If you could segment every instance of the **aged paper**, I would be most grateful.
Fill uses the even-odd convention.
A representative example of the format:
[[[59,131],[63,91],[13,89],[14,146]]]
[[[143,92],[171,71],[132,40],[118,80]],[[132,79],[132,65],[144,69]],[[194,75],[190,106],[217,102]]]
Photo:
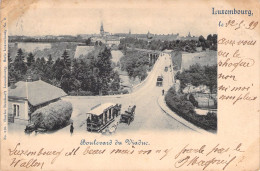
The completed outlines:
[[[260,170],[259,131],[259,85],[260,74],[259,65],[259,0],[244,1],[193,1],[189,0],[179,1],[164,0],[160,1],[127,1],[111,0],[107,1],[73,0],[1,0],[1,9],[1,141],[0,170],[212,170]]]

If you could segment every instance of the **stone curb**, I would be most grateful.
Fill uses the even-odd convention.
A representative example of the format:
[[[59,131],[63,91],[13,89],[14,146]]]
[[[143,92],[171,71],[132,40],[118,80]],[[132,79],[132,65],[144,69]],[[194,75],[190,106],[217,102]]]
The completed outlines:
[[[167,106],[165,101],[164,98],[166,96],[159,96],[157,100],[158,103],[161,109],[167,114],[182,124],[194,131],[199,133],[206,134],[210,134],[210,132],[208,132],[198,127],[193,124],[182,118],[176,114]]]

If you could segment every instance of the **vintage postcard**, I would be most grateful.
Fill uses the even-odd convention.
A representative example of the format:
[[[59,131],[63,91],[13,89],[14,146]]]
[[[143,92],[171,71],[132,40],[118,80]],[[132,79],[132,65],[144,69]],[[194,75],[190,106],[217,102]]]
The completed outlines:
[[[0,170],[7,171],[26,170],[30,171],[45,170],[193,170],[260,170],[260,164],[260,116],[259,97],[260,93],[259,44],[260,37],[259,16],[259,0],[242,1],[186,0],[181,1],[175,0],[128,0],[124,1],[116,0],[103,1],[99,0],[1,0],[1,46],[0,50],[1,58],[1,129]]]

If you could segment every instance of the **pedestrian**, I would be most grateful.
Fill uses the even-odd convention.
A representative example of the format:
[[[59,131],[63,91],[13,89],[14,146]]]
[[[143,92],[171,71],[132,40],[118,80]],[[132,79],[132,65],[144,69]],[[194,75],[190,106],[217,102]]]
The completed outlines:
[[[164,88],[162,91],[162,95],[164,95]]]
[[[129,111],[131,114],[132,109],[131,105],[129,105],[128,109],[128,113]]]
[[[71,123],[70,128],[70,132],[72,136],[74,130],[73,123]]]

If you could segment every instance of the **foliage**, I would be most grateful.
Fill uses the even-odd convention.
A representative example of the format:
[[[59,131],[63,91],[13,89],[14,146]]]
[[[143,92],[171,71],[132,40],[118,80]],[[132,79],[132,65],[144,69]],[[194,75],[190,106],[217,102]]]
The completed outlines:
[[[130,51],[127,51],[125,56],[124,56],[120,59],[121,67],[122,70],[127,71],[128,75],[133,78],[137,77],[141,80],[143,80],[145,79],[147,75],[147,71],[149,68],[149,59],[147,55],[147,54],[142,53],[138,51],[132,50],[128,50]]]
[[[172,63],[173,65],[173,69],[178,71],[179,70],[181,69],[182,63],[182,53],[179,51],[174,51],[172,52],[171,53]]]
[[[195,98],[193,94],[187,94],[186,93],[185,98],[191,102],[194,107],[198,107],[198,102]]]
[[[8,66],[9,70],[8,75],[8,84],[10,85],[11,81],[13,83],[17,83],[15,82],[22,80],[28,69],[25,61],[25,57],[23,51],[20,49],[18,49],[17,54],[14,60],[14,62],[10,57],[10,53],[8,53]]]
[[[175,110],[179,112],[179,113],[186,114],[194,114],[194,107],[190,101],[186,99],[184,95],[180,94],[179,96],[175,91],[174,88],[170,88],[165,97],[165,99],[167,104],[170,108]]]
[[[124,89],[123,91],[122,89],[122,94],[128,94],[130,92],[126,89]]]
[[[27,59],[27,64],[29,68],[35,61],[34,55],[31,53],[29,53]]]
[[[206,39],[202,36],[199,37],[199,41],[201,45],[203,50],[206,50],[204,49],[208,48],[211,50],[215,50],[216,52],[217,48],[217,34],[212,34],[214,35],[209,34],[207,37],[207,39]]]
[[[204,129],[209,130],[216,130],[217,128],[217,117],[215,113],[209,112],[206,116],[202,115],[197,115],[195,111],[194,112],[194,107],[192,103],[188,100],[187,99],[187,95],[183,94],[177,94],[174,89],[173,87],[171,88],[170,88],[165,97],[165,100],[168,107],[177,114],[188,121]]]
[[[86,45],[88,46],[92,45],[91,40],[91,38],[88,38],[85,42]]]
[[[62,57],[64,64],[66,69],[69,69],[71,65],[71,61],[69,56],[66,50],[65,50],[61,57]]]
[[[111,90],[116,91],[120,88],[120,81],[119,76],[117,72],[113,71],[111,59],[111,54],[110,50],[103,45],[96,45],[93,53],[86,59],[71,59],[67,50],[64,50],[63,54],[54,61],[50,53],[46,62],[45,57],[33,59],[35,58],[33,54],[29,53],[27,58],[27,62],[24,61],[24,52],[20,49],[18,50],[17,55],[14,61],[9,57],[9,83],[15,83],[19,81],[25,81],[30,75],[32,81],[40,79],[58,87],[61,87],[66,93],[76,95],[89,95],[108,94],[107,92]]]
[[[18,70],[22,75],[26,73],[27,69],[27,67],[25,61],[24,62],[25,58],[24,55],[21,49],[18,49],[17,55],[14,61],[14,68]]]
[[[185,51],[191,53],[195,52],[196,51],[196,47],[200,47],[204,50],[207,48],[217,51],[217,35],[215,34],[212,36],[210,33],[207,40],[202,36],[199,36],[198,40],[176,40],[170,41],[164,40],[166,41],[157,40],[147,41],[149,40],[135,38],[131,37],[127,37],[123,39],[120,40],[120,43],[118,48],[124,52],[124,55],[127,47],[131,49],[132,48],[136,48],[154,50],[163,50],[167,49],[181,51]]]
[[[211,93],[216,92],[217,86],[217,65],[210,66],[206,66],[202,67],[201,65],[197,64],[193,65],[191,65],[189,69],[182,72],[177,72],[177,73],[174,78],[180,80],[181,85],[181,89],[183,89],[189,84],[193,85],[194,86],[204,85],[208,86],[211,92]]]
[[[48,37],[37,38],[25,36],[9,36],[10,42],[49,42],[47,43],[52,42],[82,42],[82,44],[85,40],[80,36],[73,36],[67,35],[63,35],[61,36],[53,36],[46,38]]]
[[[217,65],[212,65],[214,66],[205,66],[204,69],[205,76],[207,80],[205,84],[205,85],[209,87],[211,93],[216,93],[217,89]]]

